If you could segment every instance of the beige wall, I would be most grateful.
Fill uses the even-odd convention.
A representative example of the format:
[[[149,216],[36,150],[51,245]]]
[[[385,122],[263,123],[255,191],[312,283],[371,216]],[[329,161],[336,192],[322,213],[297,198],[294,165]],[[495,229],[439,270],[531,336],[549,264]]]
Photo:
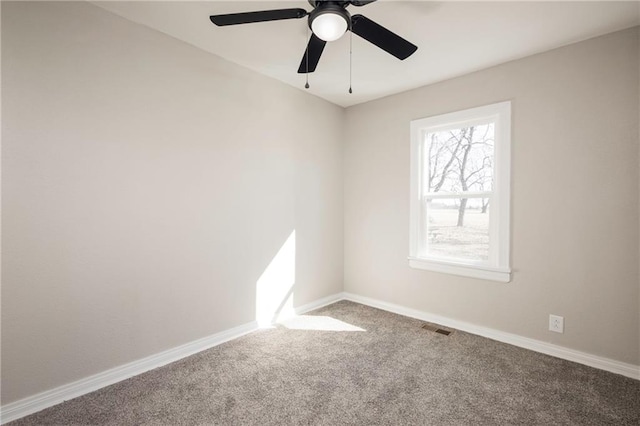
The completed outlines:
[[[157,352],[255,320],[256,282],[294,229],[296,233],[296,282],[293,301],[296,306],[342,291],[343,229],[342,159],[343,109],[235,65],[85,3],[2,3],[2,193],[2,405]]]
[[[345,291],[634,364],[640,364],[638,248],[638,107],[639,57],[638,28],[623,31],[347,109],[344,167],[345,189]],[[409,124],[410,120],[506,100],[512,100],[513,126],[512,167],[512,282],[507,284],[441,274],[409,268],[407,261],[409,243]],[[558,334],[547,331],[549,313],[565,316],[565,334]]]

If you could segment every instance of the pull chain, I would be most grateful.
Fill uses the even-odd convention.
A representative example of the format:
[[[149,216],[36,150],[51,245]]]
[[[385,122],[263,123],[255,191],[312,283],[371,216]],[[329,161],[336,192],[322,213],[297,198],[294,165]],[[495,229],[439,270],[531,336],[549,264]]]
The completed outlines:
[[[347,91],[351,94],[353,93],[352,90],[352,37],[353,33],[354,32],[350,31],[350,50],[349,54],[350,66],[349,72],[350,70],[349,81],[350,85],[349,86],[349,91]]]
[[[309,58],[309,43],[311,42],[307,42],[305,55],[306,63],[306,78],[305,89],[309,89],[310,88],[309,81],[309,64],[308,66]],[[308,27],[307,34],[307,39],[310,40],[310,30]]]

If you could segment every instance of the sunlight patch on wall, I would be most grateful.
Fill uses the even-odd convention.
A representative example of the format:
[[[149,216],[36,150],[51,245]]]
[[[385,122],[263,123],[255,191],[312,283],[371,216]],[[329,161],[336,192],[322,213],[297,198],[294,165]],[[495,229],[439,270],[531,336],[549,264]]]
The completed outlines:
[[[261,327],[269,326],[274,322],[290,317],[294,315],[293,300],[293,296],[295,281],[295,267],[296,247],[295,230],[294,230],[267,267],[257,282],[256,287],[256,320]]]
[[[366,331],[364,329],[328,316],[308,316],[302,315],[279,321],[279,324],[289,329],[298,330],[338,331]]]

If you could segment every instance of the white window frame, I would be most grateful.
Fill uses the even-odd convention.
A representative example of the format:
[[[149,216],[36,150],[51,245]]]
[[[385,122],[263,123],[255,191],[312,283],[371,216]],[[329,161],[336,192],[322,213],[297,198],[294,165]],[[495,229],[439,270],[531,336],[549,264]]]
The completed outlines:
[[[510,256],[510,173],[511,151],[511,102],[507,101],[498,103],[441,115],[411,121],[411,144],[410,153],[411,157],[410,206],[410,233],[409,266],[413,268],[483,279],[505,282],[511,281]],[[426,134],[431,132],[464,127],[487,122],[491,121],[495,123],[494,161],[494,177],[491,195],[491,205],[489,229],[490,241],[490,252],[488,261],[471,261],[431,257],[424,250],[421,238],[424,227],[421,218],[425,217],[424,210],[426,206],[423,190],[422,150]],[[486,193],[464,192],[466,193],[445,193],[429,196],[433,198],[458,198],[462,195],[482,196]]]

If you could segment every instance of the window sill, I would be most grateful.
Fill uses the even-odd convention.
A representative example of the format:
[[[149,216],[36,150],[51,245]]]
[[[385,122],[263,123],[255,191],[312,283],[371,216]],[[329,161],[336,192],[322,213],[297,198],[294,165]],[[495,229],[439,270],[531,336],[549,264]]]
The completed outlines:
[[[431,260],[421,258],[409,257],[409,265],[411,268],[427,270],[431,271],[481,279],[497,281],[506,283],[511,281],[511,270],[506,268],[494,268],[483,266],[476,266],[451,262]]]

